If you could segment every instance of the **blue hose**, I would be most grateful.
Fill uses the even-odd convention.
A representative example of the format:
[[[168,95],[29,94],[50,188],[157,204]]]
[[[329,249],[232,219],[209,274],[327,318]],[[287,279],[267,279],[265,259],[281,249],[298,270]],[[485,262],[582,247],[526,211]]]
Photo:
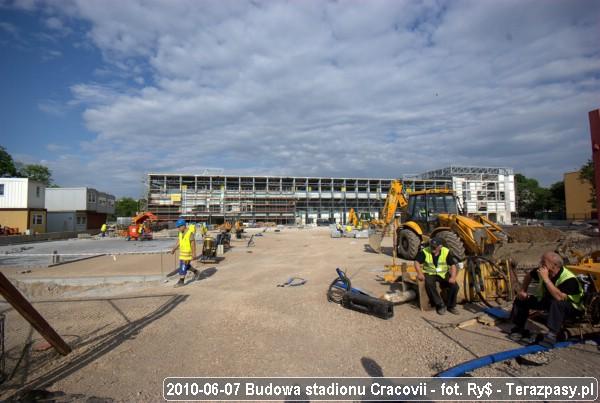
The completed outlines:
[[[467,372],[495,363],[518,357],[523,355],[535,353],[549,350],[553,348],[561,348],[570,346],[580,342],[572,341],[558,342],[552,347],[547,347],[536,344],[525,347],[509,350],[499,352],[465,362],[437,374],[436,377],[446,378],[451,377],[458,377],[463,375]]]

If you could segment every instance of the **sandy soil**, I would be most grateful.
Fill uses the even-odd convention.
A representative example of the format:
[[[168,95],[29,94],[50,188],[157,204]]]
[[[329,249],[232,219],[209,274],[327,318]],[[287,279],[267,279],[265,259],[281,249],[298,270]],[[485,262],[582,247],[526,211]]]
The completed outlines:
[[[348,271],[355,285],[381,296],[389,287],[376,281],[376,275],[391,260],[389,256],[365,252],[365,239],[330,239],[328,229],[285,229],[280,232],[270,231],[255,239],[256,246],[247,249],[245,241],[232,240],[233,247],[218,265],[195,265],[205,271],[203,278],[173,289],[174,280],[137,291],[114,284],[111,296],[36,300],[35,306],[74,348],[70,355],[62,358],[51,350],[35,351],[30,347],[42,338],[6,304],[0,306],[6,316],[7,371],[13,377],[2,385],[2,398],[13,396],[23,390],[42,389],[85,398],[94,396],[122,401],[161,401],[162,379],[171,376],[429,376],[469,359],[519,346],[506,338],[501,329],[477,324],[464,329],[447,326],[470,318],[482,310],[476,306],[462,306],[460,316],[447,315],[440,318],[434,311],[422,312],[412,303],[396,306],[394,318],[386,321],[342,308],[327,301],[325,294],[338,266]],[[98,258],[27,274],[46,277],[55,269],[60,276],[105,273],[124,275],[158,272],[160,255],[120,259]],[[596,347],[589,347],[594,354],[581,355],[585,365],[565,359],[572,349],[557,353],[558,364],[535,367],[540,375],[573,376],[575,367],[582,375],[597,375],[600,356]],[[292,276],[304,277],[308,283],[299,287],[276,287]],[[486,369],[486,376],[507,376],[504,367]],[[390,247],[391,239],[385,238],[384,245]]]

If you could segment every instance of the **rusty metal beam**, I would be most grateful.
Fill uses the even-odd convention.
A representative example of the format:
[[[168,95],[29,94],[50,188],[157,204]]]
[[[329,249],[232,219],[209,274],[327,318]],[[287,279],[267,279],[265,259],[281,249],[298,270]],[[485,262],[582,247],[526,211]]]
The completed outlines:
[[[56,332],[31,304],[9,280],[4,274],[0,272],[0,293],[13,308],[23,316],[40,335],[62,355],[66,355],[71,352],[71,348]]]
[[[599,231],[600,229],[600,214],[597,213],[600,211],[600,109],[589,111],[589,119],[591,136],[593,161],[594,165],[594,174],[596,186],[596,207]]]

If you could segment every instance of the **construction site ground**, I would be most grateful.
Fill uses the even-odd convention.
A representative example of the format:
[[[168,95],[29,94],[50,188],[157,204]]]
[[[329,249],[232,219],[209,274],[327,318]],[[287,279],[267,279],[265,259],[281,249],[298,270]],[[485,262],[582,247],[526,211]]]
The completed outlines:
[[[393,319],[384,320],[346,309],[327,301],[326,292],[338,266],[347,271],[354,285],[380,296],[390,289],[375,279],[392,259],[388,254],[369,253],[366,239],[331,238],[328,228],[286,229],[251,230],[246,236],[254,235],[255,246],[247,247],[248,238],[241,240],[232,239],[232,247],[218,264],[194,264],[201,272],[200,278],[180,288],[172,288],[178,277],[165,278],[176,266],[175,256],[168,254],[102,256],[52,267],[35,267],[12,264],[0,266],[0,270],[25,292],[38,310],[73,348],[73,352],[63,358],[46,345],[41,337],[10,305],[1,302],[0,309],[5,316],[6,380],[1,386],[0,400],[21,395],[27,390],[40,390],[60,396],[59,401],[83,400],[92,397],[124,401],[161,401],[163,378],[172,376],[430,376],[467,360],[519,346],[503,333],[510,325],[487,326],[478,323],[460,330],[452,325],[472,318],[484,309],[476,304],[460,306],[460,315],[439,316],[433,311],[422,312],[414,301],[396,306]],[[484,376],[598,376],[600,353],[596,345],[584,344],[544,354],[544,365],[531,365],[513,360],[477,370],[471,375]],[[100,251],[116,242],[123,252],[139,250],[138,242],[113,239],[80,241],[78,248]],[[171,239],[146,242],[144,247],[158,251],[166,249],[175,242]],[[307,279],[306,284],[296,287],[276,287],[292,276]],[[391,238],[386,238],[383,245],[386,252],[391,250]],[[49,242],[44,246],[51,250],[57,244]]]

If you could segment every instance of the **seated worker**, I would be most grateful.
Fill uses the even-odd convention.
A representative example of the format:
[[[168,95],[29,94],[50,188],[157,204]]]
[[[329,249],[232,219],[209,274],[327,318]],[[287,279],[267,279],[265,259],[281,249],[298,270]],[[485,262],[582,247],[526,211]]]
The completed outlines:
[[[558,332],[559,333],[566,318],[575,318],[583,314],[583,289],[576,276],[563,266],[563,260],[559,255],[553,252],[547,252],[542,255],[539,268],[531,271],[525,276],[521,288],[513,305],[512,317],[515,325],[509,336],[512,340],[529,339],[531,334],[525,327],[530,309],[540,309],[548,312],[547,326],[549,331],[540,343],[548,346],[556,344]],[[539,282],[535,295],[527,294],[531,280]]]
[[[458,314],[456,307],[456,302],[459,289],[459,285],[456,283],[457,269],[456,264],[458,259],[451,253],[449,249],[443,246],[440,238],[434,237],[429,241],[429,246],[423,249],[417,254],[415,262],[415,268],[417,272],[417,277],[419,281],[425,281],[425,288],[431,305],[435,307],[438,314],[443,316],[446,312],[446,308],[451,314]],[[443,288],[448,289],[446,305],[437,290],[437,282]]]
[[[178,240],[174,247],[172,248],[171,252],[173,255],[178,248],[180,250],[179,257],[179,271],[180,279],[175,285],[176,288],[184,285],[184,281],[188,270],[193,271],[196,276],[200,273],[191,266],[191,261],[196,258],[196,244],[194,235],[195,227],[192,225],[188,228],[184,219],[178,219],[176,222],[176,227],[179,231]]]

